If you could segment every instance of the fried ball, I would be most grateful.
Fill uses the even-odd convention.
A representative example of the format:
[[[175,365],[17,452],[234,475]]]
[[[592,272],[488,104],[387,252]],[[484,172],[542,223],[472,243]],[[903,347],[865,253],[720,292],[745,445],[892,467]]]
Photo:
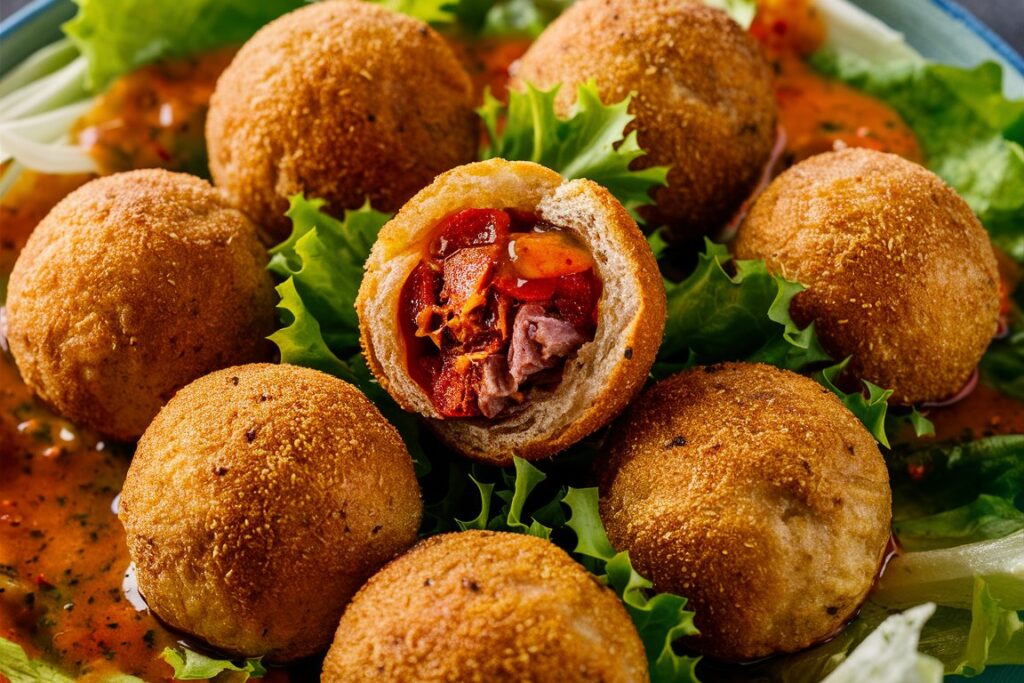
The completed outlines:
[[[252,218],[279,237],[287,233],[289,222],[285,216],[289,195],[300,192],[327,200],[329,209],[337,213],[359,207],[368,199],[377,210],[394,211],[439,173],[474,159],[479,141],[478,118],[474,112],[471,79],[441,36],[422,22],[361,0],[335,0],[313,4],[292,12],[267,25],[245,44],[220,78],[211,101],[206,130],[212,177]]]
[[[595,78],[603,101],[616,103],[635,91],[630,110],[640,146],[648,153],[632,164],[636,169],[669,164],[668,186],[655,191],[656,208],[644,214],[650,223],[668,223],[671,236],[679,240],[708,234],[726,223],[752,191],[771,153],[776,134],[776,110],[770,69],[753,39],[723,12],[689,0],[580,0],[548,27],[514,68],[513,88],[529,83],[546,88],[562,83],[556,104],[564,114],[571,108],[579,85]]]
[[[957,392],[968,380],[998,327],[999,276],[989,237],[966,203],[933,172],[897,156],[866,149],[850,149],[809,158],[780,175],[755,203],[738,234],[734,247],[737,257],[765,259],[769,269],[808,287],[795,297],[791,309],[794,319],[803,326],[813,321],[824,347],[836,358],[852,357],[848,373],[894,391],[894,400],[905,404],[943,399]]]
[[[268,256],[258,239],[255,226],[208,183],[192,176],[153,169],[113,175],[89,182],[57,204],[33,232],[12,271],[7,302],[9,345],[27,386],[65,416],[117,439],[128,440],[139,437],[160,408],[178,389],[210,371],[234,364],[266,359],[273,349],[264,338],[274,329],[276,296],[266,266]]]
[[[410,456],[395,429],[355,387],[318,371],[287,365],[256,364],[225,369],[201,378],[180,391],[157,416],[139,443],[123,489],[119,512],[141,592],[154,612],[169,625],[236,656],[264,656],[275,661],[290,660],[326,649],[346,603],[371,574],[414,543],[423,510]]]
[[[692,644],[705,653],[731,660],[746,660],[803,649],[832,635],[857,612],[877,576],[890,537],[891,499],[886,466],[874,440],[857,419],[828,390],[807,378],[766,365],[736,363],[690,370],[659,382],[646,391],[617,426],[599,467],[602,493],[601,514],[614,547],[628,550],[638,572],[652,579],[657,589],[688,596],[696,613],[695,622],[701,633]]]
[[[372,681],[413,682],[417,683],[531,681],[535,683],[635,683],[649,680],[642,643],[626,611],[614,593],[551,542],[527,535],[476,531],[430,537],[380,571],[358,593],[345,612],[323,666],[322,683]]]

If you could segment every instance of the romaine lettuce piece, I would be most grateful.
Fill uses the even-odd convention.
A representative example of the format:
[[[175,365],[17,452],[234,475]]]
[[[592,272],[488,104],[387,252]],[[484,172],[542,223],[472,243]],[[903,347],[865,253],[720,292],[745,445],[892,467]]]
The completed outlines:
[[[226,45],[241,44],[261,27],[281,15],[304,5],[304,0],[263,0],[256,2],[245,0],[76,0],[79,10],[75,17],[64,24],[63,29],[88,62],[86,85],[93,91],[101,91],[116,77],[162,58],[187,56]]]
[[[903,548],[914,551],[941,548],[1001,537],[1024,528],[1024,511],[1018,507],[1018,501],[1024,502],[1024,434],[992,437],[963,443],[929,445],[896,454],[889,458],[890,479],[893,487],[894,529]]]
[[[966,609],[972,607],[975,577],[980,577],[987,585],[991,596],[1006,610],[1024,610],[1024,529],[1003,537],[944,549],[902,553],[893,558],[871,597],[873,602],[890,609],[901,609],[926,602],[934,602],[941,605]]]

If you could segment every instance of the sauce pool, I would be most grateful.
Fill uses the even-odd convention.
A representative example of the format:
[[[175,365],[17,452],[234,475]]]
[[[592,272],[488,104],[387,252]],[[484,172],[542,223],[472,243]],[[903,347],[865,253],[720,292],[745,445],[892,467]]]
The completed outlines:
[[[816,154],[847,147],[865,147],[902,156],[916,162],[923,162],[923,155],[914,134],[898,114],[884,103],[843,84],[830,80],[817,72],[804,61],[824,43],[826,28],[811,0],[760,0],[758,13],[750,29],[751,34],[761,43],[764,54],[773,68],[780,127],[784,132],[786,141],[782,156],[783,168]]]
[[[132,447],[105,443],[50,412],[23,384],[9,355],[0,351],[0,635],[23,646],[31,657],[54,662],[69,674],[95,682],[120,671],[150,681],[172,681],[171,669],[158,654],[179,639],[147,612],[134,608],[121,588],[129,562],[122,529],[111,507],[128,469]],[[206,174],[202,151],[203,121],[215,80],[234,52],[225,49],[193,60],[150,66],[118,81],[76,128],[79,140],[89,144],[104,173],[151,165]],[[788,144],[783,156],[790,162],[838,144],[872,146],[920,159],[920,151],[909,130],[886,105],[821,77],[799,60],[820,46],[825,30],[808,0],[765,0],[751,31],[761,41],[777,72],[776,90]],[[92,176],[50,176],[27,172],[0,204],[0,296],[17,255],[34,227],[56,202]],[[929,411],[940,439],[1024,432],[1024,405],[981,384],[966,398],[953,406]],[[471,71],[478,94],[488,85],[499,98],[504,96],[509,64],[524,53],[528,40],[457,43],[457,51]],[[315,680],[318,676],[300,668],[273,669],[263,681]]]

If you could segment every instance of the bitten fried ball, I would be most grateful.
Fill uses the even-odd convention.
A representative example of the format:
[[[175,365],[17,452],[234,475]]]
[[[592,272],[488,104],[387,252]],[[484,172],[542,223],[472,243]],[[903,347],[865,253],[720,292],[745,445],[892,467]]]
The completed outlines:
[[[865,149],[850,149],[809,158],[780,175],[757,200],[737,235],[735,250],[737,257],[764,259],[769,269],[808,287],[795,297],[790,311],[799,324],[814,322],[824,347],[836,358],[852,356],[849,373],[894,391],[894,399],[904,404],[947,398],[965,385],[996,331],[999,311],[999,276],[989,237],[967,204],[933,172],[897,156]]]
[[[635,91],[630,110],[640,146],[648,153],[634,162],[635,169],[669,164],[668,186],[655,191],[656,208],[645,215],[652,223],[668,223],[672,237],[683,239],[707,234],[725,225],[753,189],[771,153],[776,134],[776,110],[770,70],[755,41],[723,12],[690,0],[580,0],[548,27],[514,68],[514,88],[529,83],[546,88],[561,83],[557,104],[564,113],[572,106],[579,85],[595,78],[603,101],[618,101]]]
[[[611,421],[643,387],[662,339],[665,322],[665,288],[651,249],[628,211],[604,188],[586,179],[567,181],[554,171],[531,162],[492,159],[451,169],[421,191],[382,229],[368,259],[356,304],[366,359],[378,381],[404,409],[422,414],[446,443],[466,456],[491,464],[510,465],[515,455],[533,461],[558,453]]]
[[[264,656],[275,661],[290,660],[326,649],[346,603],[371,574],[414,543],[423,510],[410,456],[396,431],[355,387],[323,373],[290,365],[257,364],[225,369],[189,384],[161,411],[140,441],[123,489],[119,513],[141,592],[154,612],[166,623],[233,655]]]
[[[732,660],[746,660],[800,650],[835,633],[861,606],[880,568],[890,535],[891,499],[886,466],[871,435],[831,392],[807,378],[766,365],[726,364],[683,372],[650,387],[617,425],[599,468],[601,479],[601,514],[614,547],[628,550],[635,566],[660,589],[690,597],[700,632],[692,644],[708,654]]]
[[[287,233],[288,196],[298,192],[327,200],[328,208],[336,213],[359,207],[368,199],[377,210],[394,211],[437,174],[475,158],[479,137],[470,78],[443,39],[425,23],[362,0],[334,0],[310,5],[286,15],[264,27],[244,45],[219,80],[211,101],[206,131],[212,177],[255,220],[277,236]]]
[[[527,681],[538,683],[640,683],[648,680],[647,663],[640,639],[619,598],[555,545],[533,536],[497,532],[471,531],[428,538],[383,569],[363,587],[346,610],[324,664],[322,683],[373,681],[435,683],[454,681],[489,683]]]
[[[25,384],[64,415],[116,439],[137,439],[161,407],[180,388],[204,374],[229,365],[266,359],[272,350],[265,338],[274,328],[276,296],[266,267],[267,253],[258,240],[255,226],[208,183],[195,177],[158,170],[143,170],[109,176],[89,182],[56,205],[32,233],[13,270],[8,293],[8,339]]]

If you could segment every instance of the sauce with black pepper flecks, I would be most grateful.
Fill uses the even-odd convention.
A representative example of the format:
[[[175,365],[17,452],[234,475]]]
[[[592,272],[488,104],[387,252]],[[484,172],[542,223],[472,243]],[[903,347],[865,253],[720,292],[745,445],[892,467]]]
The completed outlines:
[[[171,681],[172,670],[158,655],[179,638],[151,615],[134,607],[122,589],[129,562],[122,529],[112,508],[129,466],[132,446],[110,444],[54,415],[22,384],[10,355],[0,350],[0,636],[23,645],[30,657],[46,659],[80,680],[100,681],[118,671],[150,681]],[[205,173],[201,123],[217,76],[230,59],[230,50],[199,59],[151,67],[121,79],[77,128],[79,139],[89,143],[104,173],[151,165]],[[884,104],[821,78],[798,60],[819,45],[824,32],[808,0],[767,0],[752,30],[777,59],[782,123],[789,137],[786,153],[793,159],[812,149],[861,142],[911,157],[920,154],[912,135]],[[27,172],[0,202],[0,301],[5,296],[7,276],[32,229],[57,201],[92,176],[52,176]],[[965,399],[951,406],[929,410],[940,440],[1024,432],[1024,405],[980,383]],[[509,64],[526,51],[527,40],[476,43],[463,51],[480,93],[485,85],[503,94]],[[314,661],[268,672],[266,683],[318,680],[318,664]]]

